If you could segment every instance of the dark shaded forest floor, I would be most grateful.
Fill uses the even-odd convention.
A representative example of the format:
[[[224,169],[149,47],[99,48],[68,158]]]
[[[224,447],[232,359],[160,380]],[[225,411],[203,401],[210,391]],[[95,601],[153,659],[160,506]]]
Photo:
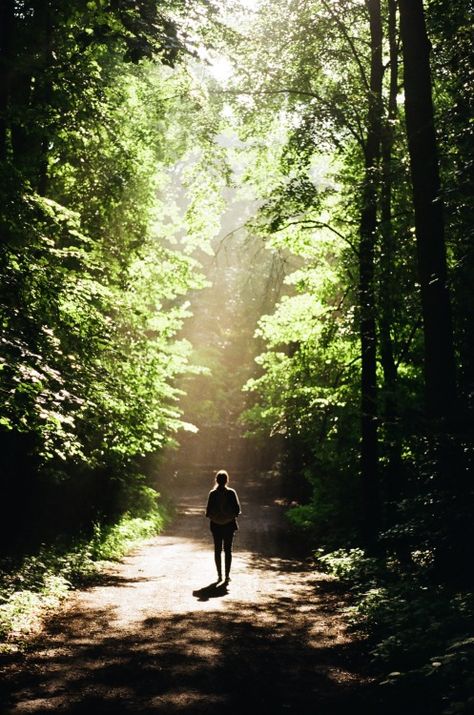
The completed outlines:
[[[276,482],[265,475],[240,474],[231,482],[241,497],[243,512],[236,542],[230,587],[212,587],[215,578],[210,535],[203,511],[210,479],[187,480],[177,491],[178,516],[170,528],[124,559],[121,564],[109,568],[97,585],[74,594],[23,655],[5,656],[1,665],[2,713],[208,713],[318,713],[325,715],[349,712],[382,712],[374,701],[363,644],[348,632],[343,613],[347,598],[328,577],[310,569],[304,560],[295,556],[288,541]]]

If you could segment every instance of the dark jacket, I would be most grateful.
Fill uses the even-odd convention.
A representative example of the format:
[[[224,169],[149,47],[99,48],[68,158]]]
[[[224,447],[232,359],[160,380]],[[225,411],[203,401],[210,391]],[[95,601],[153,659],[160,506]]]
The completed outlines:
[[[221,526],[234,523],[237,529],[235,518],[240,515],[241,511],[239,500],[237,494],[233,489],[226,487],[216,487],[209,493],[206,511],[206,515],[211,521],[211,526],[214,524]]]

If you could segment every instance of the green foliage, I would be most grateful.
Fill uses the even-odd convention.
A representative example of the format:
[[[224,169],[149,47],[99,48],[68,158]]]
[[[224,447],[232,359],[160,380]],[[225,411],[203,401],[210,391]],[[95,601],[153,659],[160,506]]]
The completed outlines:
[[[142,473],[144,460],[191,427],[180,419],[183,406],[209,433],[227,436],[218,442],[225,455],[240,436],[241,422],[279,459],[291,503],[288,518],[310,547],[338,549],[318,560],[355,590],[353,616],[372,636],[374,657],[397,674],[386,681],[433,682],[434,699],[445,697],[445,713],[461,711],[467,701],[468,667],[472,660],[472,599],[456,581],[464,566],[463,547],[472,543],[472,487],[468,476],[474,457],[470,424],[473,390],[472,263],[472,66],[470,10],[463,1],[432,0],[424,4],[432,46],[434,97],[440,148],[460,394],[456,419],[444,430],[424,418],[424,354],[412,185],[400,90],[403,76],[395,2],[381,2],[383,30],[382,152],[368,172],[371,48],[368,3],[326,0],[261,2],[255,6],[140,2],[54,2],[6,4],[3,17],[11,43],[0,39],[0,210],[1,430],[4,488],[0,526],[21,551],[34,531],[52,543],[51,523],[65,533],[95,528],[94,535],[59,567],[47,567],[46,550],[32,566],[23,595],[11,596],[10,614],[20,613],[42,593],[59,594],[94,558],[113,557],[136,532],[147,535],[154,498]],[[377,473],[369,484],[361,462],[361,327],[364,315],[375,323],[377,392],[370,407],[378,432]],[[359,230],[369,184],[376,188],[376,228],[369,237]],[[221,52],[234,68],[224,83],[211,79],[197,58],[219,62]],[[361,237],[374,242],[368,292],[361,292]],[[373,506],[374,558],[361,549],[365,528],[362,504]],[[201,314],[188,330],[201,344],[193,357],[202,367],[190,366],[192,346],[182,337],[193,302]],[[244,187],[255,216],[228,200],[228,183]],[[221,238],[221,217],[226,207],[247,230]],[[201,301],[194,293],[206,285],[198,258],[216,285]],[[449,691],[460,673],[460,701]],[[190,391],[179,407],[180,385]],[[258,352],[254,370],[248,362]]]
[[[315,555],[319,566],[351,588],[353,595],[352,603],[347,612],[352,625],[369,638],[371,656],[382,687],[390,689],[390,698],[402,707],[408,698],[419,713],[440,712],[446,713],[468,712],[472,702],[472,678],[474,618],[474,600],[471,592],[455,591],[435,584],[426,577],[430,570],[423,559],[419,559],[416,568],[407,573],[402,563],[396,558],[386,560],[369,557],[361,549],[339,550],[329,553],[319,550]],[[423,693],[418,705],[417,692]]]
[[[473,386],[472,279],[472,63],[468,27],[472,27],[472,10],[464,3],[435,0],[425,3],[432,58],[436,128],[438,132],[447,227],[446,236],[461,392],[455,419],[448,429],[428,426],[424,412],[423,342],[410,167],[403,112],[403,74],[397,3],[382,2],[384,67],[382,107],[382,153],[372,176],[366,176],[370,49],[368,3],[313,1],[306,3],[284,1],[259,4],[250,17],[239,21],[239,37],[230,41],[234,70],[227,97],[242,144],[243,177],[261,203],[250,227],[285,264],[286,294],[260,318],[255,336],[261,346],[256,373],[245,385],[248,406],[242,418],[250,433],[280,449],[280,463],[291,504],[287,517],[308,547],[324,547],[317,562],[354,589],[352,618],[370,637],[378,672],[394,671],[386,683],[399,683],[400,711],[453,713],[472,711],[472,596],[469,591],[472,548],[472,404]],[[360,303],[360,217],[367,177],[378,185],[373,284],[377,358],[377,393],[374,414],[378,431],[378,472],[367,483],[360,462]],[[364,549],[364,499],[369,495],[378,517],[379,539],[370,556]]]
[[[36,433],[42,444],[41,455],[45,461],[71,458],[84,460],[91,465],[100,464],[111,455],[128,457],[150,451],[162,444],[167,429],[176,429],[178,414],[171,406],[176,394],[170,383],[176,373],[185,369],[189,348],[184,342],[173,339],[187,313],[186,305],[177,306],[159,315],[163,303],[175,300],[191,286],[198,287],[199,281],[191,278],[189,261],[152,242],[121,273],[121,286],[111,283],[93,250],[91,240],[80,234],[78,217],[49,200],[34,195],[15,204],[24,230],[28,226],[29,244],[18,249],[13,241],[4,251],[3,314],[4,335],[3,384],[8,396],[4,404],[3,424]],[[168,281],[171,271],[175,281]]]
[[[200,90],[200,81],[181,67],[172,67],[184,53],[173,4],[139,3],[70,3],[67,8],[55,2],[30,8],[8,5],[4,20],[16,34],[15,42],[0,46],[0,65],[11,73],[2,93],[5,106],[0,107],[0,167],[2,202],[0,213],[0,315],[1,325],[0,388],[3,397],[0,415],[0,448],[3,455],[2,548],[32,548],[27,539],[49,540],[62,531],[74,532],[97,520],[115,520],[130,508],[143,485],[140,462],[172,440],[180,429],[195,429],[181,420],[176,379],[197,369],[189,365],[191,345],[179,335],[185,320],[190,316],[188,294],[205,286],[196,255],[208,249],[219,223],[222,158],[211,142],[219,124]],[[206,104],[208,123],[202,128],[195,118]],[[25,95],[13,88],[24,83],[39,89]],[[176,182],[184,186],[182,196],[176,196]]]
[[[118,560],[137,543],[158,533],[162,530],[166,520],[163,511],[156,510],[145,517],[132,517],[128,515],[124,516],[119,523],[112,526],[104,527],[99,524],[95,524],[93,537],[89,545],[92,561],[113,560]]]
[[[256,359],[262,373],[246,383],[245,389],[255,399],[243,417],[251,432],[283,436],[288,489],[293,498],[310,502],[291,509],[289,516],[291,523],[304,527],[307,539],[314,545],[322,542],[335,545],[353,537],[358,521],[359,508],[357,450],[359,435],[357,419],[357,382],[359,374],[356,327],[354,323],[354,311],[349,290],[344,292],[346,241],[343,235],[333,231],[328,223],[329,214],[339,209],[332,191],[320,191],[316,202],[306,205],[306,196],[300,206],[303,216],[296,215],[267,240],[273,250],[284,251],[299,267],[286,276],[288,295],[283,296],[272,314],[261,317],[256,334],[263,342],[266,350]],[[335,176],[331,174],[324,157],[320,157],[320,183],[335,186]],[[271,203],[264,207],[262,228],[267,225]],[[304,481],[310,486],[310,497],[304,487]]]
[[[346,545],[362,540],[362,507],[367,496],[360,461],[360,418],[361,365],[360,330],[360,219],[364,198],[370,45],[367,3],[340,2],[336,12],[330,2],[282,3],[261,3],[248,22],[239,26],[246,39],[231,46],[235,69],[227,99],[233,111],[233,121],[242,138],[243,177],[260,199],[259,211],[249,226],[285,264],[287,293],[268,315],[262,315],[255,335],[264,348],[257,360],[257,375],[247,382],[248,407],[242,418],[252,434],[275,441],[283,450],[283,463],[289,496],[299,502],[289,515],[294,526],[301,525],[311,544]],[[423,334],[408,152],[401,98],[393,95],[391,72],[397,64],[397,87],[402,77],[401,52],[384,69],[382,114],[384,151],[375,171],[378,195],[373,284],[377,357],[377,395],[374,414],[378,432],[378,476],[371,484],[373,501],[379,503],[378,518],[384,541],[414,551],[430,551],[437,559],[449,537],[449,527],[439,527],[445,507],[456,521],[445,487],[437,482],[439,470],[432,455],[443,450],[424,420]],[[461,2],[448,8],[444,2],[432,2],[429,9],[430,32],[441,42],[434,60],[437,107],[446,126],[441,142],[446,185],[450,203],[448,252],[460,295],[468,296],[472,270],[466,268],[470,253],[465,237],[470,234],[466,189],[470,150],[467,146],[470,69],[464,42],[469,13]],[[466,300],[456,308],[455,319],[464,325],[457,333],[464,396],[459,409],[457,470],[466,476],[471,452],[464,434],[469,421],[466,386],[472,365]],[[382,2],[385,59],[389,56],[388,2]],[[458,140],[445,138],[462,127],[462,150],[453,148]],[[442,44],[443,35],[452,36],[459,31],[461,43]],[[463,496],[472,500],[472,489],[466,488]],[[395,41],[398,36],[398,19],[395,11]],[[455,153],[458,169],[450,162]]]
[[[322,549],[318,549],[315,553],[315,557],[318,563],[322,565],[323,569],[343,582],[355,586],[361,586],[366,587],[368,583],[374,583],[380,575],[383,568],[383,563],[375,558],[369,556],[360,548],[353,548],[351,549],[340,549],[330,552],[326,552]]]
[[[143,493],[143,502],[140,509],[142,516],[127,512],[115,525],[96,523],[89,537],[75,538],[72,543],[60,542],[49,546],[43,545],[36,554],[28,554],[19,563],[6,559],[0,562],[0,641],[0,650],[8,650],[38,628],[47,612],[58,607],[70,590],[97,579],[105,561],[116,561],[138,544],[160,532],[169,519],[170,513],[161,503],[157,505],[157,492],[150,490]],[[147,501],[148,511],[143,510]]]

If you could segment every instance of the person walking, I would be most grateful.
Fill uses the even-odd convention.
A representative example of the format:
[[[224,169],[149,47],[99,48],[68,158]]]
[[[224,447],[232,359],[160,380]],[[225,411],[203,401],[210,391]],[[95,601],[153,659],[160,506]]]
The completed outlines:
[[[215,476],[216,486],[209,492],[206,511],[206,515],[210,520],[210,529],[213,535],[214,543],[214,553],[218,579],[217,584],[222,580],[222,570],[221,559],[222,547],[224,547],[225,577],[224,584],[228,584],[230,580],[230,572],[232,560],[232,545],[235,532],[238,528],[236,519],[241,513],[240,503],[236,491],[228,487],[229,476],[226,470],[219,470]]]

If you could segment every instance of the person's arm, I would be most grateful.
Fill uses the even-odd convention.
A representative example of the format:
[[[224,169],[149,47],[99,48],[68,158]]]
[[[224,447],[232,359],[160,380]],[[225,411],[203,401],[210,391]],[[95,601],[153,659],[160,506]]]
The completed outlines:
[[[233,490],[235,506],[235,516],[238,517],[241,513],[241,508],[239,500],[237,493]]]
[[[207,518],[211,518],[211,511],[212,493],[213,493],[212,490],[209,494],[206,509],[206,516]]]

